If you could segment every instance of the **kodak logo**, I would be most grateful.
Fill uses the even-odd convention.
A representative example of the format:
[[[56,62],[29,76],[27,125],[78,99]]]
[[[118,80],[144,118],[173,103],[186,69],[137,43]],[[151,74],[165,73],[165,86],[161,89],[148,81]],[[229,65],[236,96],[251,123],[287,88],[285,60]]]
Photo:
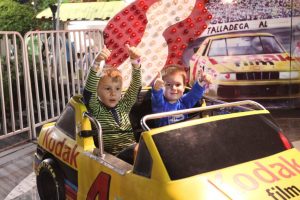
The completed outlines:
[[[77,144],[76,144],[72,147],[66,145],[66,138],[64,138],[61,140],[53,139],[55,138],[51,137],[52,133],[51,129],[48,129],[45,134],[42,145],[53,154],[60,158],[62,160],[68,163],[72,166],[76,168],[77,168],[77,157],[79,154],[79,152],[77,150]]]

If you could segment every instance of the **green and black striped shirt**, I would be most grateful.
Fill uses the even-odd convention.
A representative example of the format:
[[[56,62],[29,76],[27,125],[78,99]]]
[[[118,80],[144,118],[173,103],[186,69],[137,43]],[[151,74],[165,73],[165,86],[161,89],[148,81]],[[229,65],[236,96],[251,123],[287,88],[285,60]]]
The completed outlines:
[[[141,87],[141,70],[133,67],[132,74],[132,79],[129,87],[115,108],[109,108],[104,105],[98,98],[97,94],[97,90],[98,82],[100,78],[96,76],[96,71],[90,70],[84,90],[83,95],[85,103],[92,114],[100,123],[103,131],[103,138],[104,150],[109,153],[115,155],[125,148],[129,146],[135,142],[134,136],[131,125],[129,117],[129,113],[137,98],[137,96]],[[116,122],[116,117],[118,119]]]

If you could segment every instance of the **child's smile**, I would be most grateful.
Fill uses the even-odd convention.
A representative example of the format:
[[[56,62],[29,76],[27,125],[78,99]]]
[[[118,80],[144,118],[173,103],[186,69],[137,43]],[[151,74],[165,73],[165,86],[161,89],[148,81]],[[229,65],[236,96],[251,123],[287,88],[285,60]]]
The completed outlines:
[[[165,77],[165,88],[164,95],[167,100],[171,103],[175,103],[176,101],[182,97],[185,87],[184,88],[184,83],[182,75],[181,75],[177,73],[173,75]]]

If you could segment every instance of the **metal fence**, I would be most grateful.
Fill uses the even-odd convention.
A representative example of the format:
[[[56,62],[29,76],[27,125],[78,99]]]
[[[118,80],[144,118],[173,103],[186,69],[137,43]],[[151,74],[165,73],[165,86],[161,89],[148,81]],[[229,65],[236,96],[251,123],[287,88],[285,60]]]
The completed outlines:
[[[26,33],[23,38],[18,32],[0,32],[0,110],[1,114],[0,127],[0,151],[4,140],[14,135],[23,134],[23,138],[29,140],[36,137],[36,131],[44,124],[56,120],[67,103],[70,97],[81,92],[89,67],[92,61],[103,45],[103,39],[102,34],[99,30],[91,29],[83,29],[85,30],[41,31],[34,31]]]
[[[25,52],[24,41],[22,37],[19,33],[15,32],[0,32],[0,110],[1,114],[0,129],[0,139],[7,137],[9,135],[13,135],[18,134],[22,132],[26,132],[30,131],[30,127],[29,100],[29,95],[27,77],[27,67],[25,57]]]

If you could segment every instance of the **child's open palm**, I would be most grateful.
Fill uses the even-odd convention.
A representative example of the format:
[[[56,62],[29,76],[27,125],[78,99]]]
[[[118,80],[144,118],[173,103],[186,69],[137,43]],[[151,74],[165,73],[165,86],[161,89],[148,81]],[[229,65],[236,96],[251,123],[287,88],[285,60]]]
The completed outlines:
[[[158,75],[155,81],[153,86],[154,90],[158,90],[157,91],[164,87],[164,82],[161,76],[161,73],[159,72],[158,71]]]
[[[206,88],[209,88],[209,86],[212,82],[212,78],[211,75],[205,73],[201,67],[200,70],[198,72],[198,79],[200,83],[203,82],[206,86]]]

